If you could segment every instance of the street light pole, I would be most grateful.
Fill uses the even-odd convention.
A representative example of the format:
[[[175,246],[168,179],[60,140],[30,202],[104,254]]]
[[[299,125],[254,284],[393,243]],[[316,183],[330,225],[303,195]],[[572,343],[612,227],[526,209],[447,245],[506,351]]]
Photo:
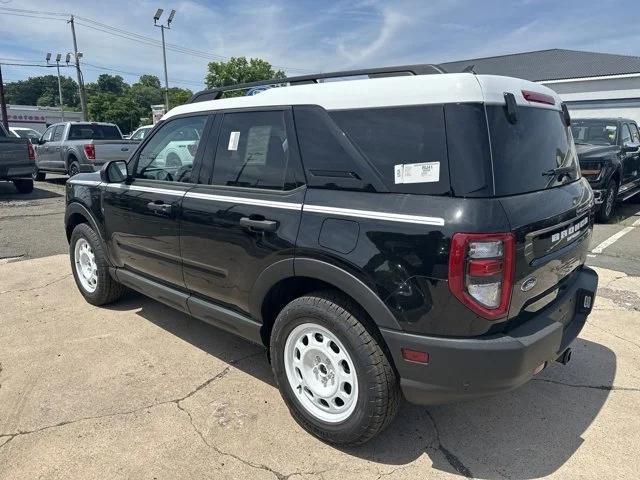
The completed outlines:
[[[0,63],[0,112],[2,116],[2,122],[4,126],[6,131],[9,132],[9,128],[7,111],[4,90],[4,85],[2,77],[2,69]]]
[[[168,17],[166,26],[163,24],[158,25],[157,23],[160,19],[164,10],[159,8],[154,16],[154,26],[161,28],[162,47],[163,55],[164,70],[165,84],[165,90],[164,94],[165,98],[165,111],[169,112],[169,99],[168,92],[169,88],[168,83],[168,75],[166,54],[165,39],[164,29],[170,29],[171,22],[172,22],[176,12],[175,10],[171,10],[169,17]]]
[[[58,83],[59,97],[59,101],[61,113],[61,118],[63,122],[65,120],[64,115],[64,106],[62,93],[61,80],[59,65],[61,58],[61,54],[57,54],[56,59],[57,77]],[[48,63],[51,57],[51,53],[48,53],[46,57],[47,63]]]
[[[87,102],[85,89],[79,61],[83,54],[78,52],[74,21],[74,17],[72,14],[70,18],[67,23],[70,23],[73,40],[74,52],[75,63],[78,82],[79,93],[80,99],[83,118],[84,122],[88,120]]]

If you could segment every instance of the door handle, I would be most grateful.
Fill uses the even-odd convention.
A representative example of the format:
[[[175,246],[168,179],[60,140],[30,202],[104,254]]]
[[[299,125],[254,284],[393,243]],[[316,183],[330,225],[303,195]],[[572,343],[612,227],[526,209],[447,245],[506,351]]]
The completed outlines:
[[[278,223],[279,222],[271,220],[260,220],[252,219],[248,217],[242,217],[240,220],[240,225],[254,230],[261,230],[271,232],[277,231]]]
[[[172,205],[161,202],[150,202],[147,204],[147,208],[152,211],[156,213],[162,214],[166,214],[166,215],[170,214],[172,209]]]
[[[60,151],[61,149],[61,147],[56,147],[56,151]]]

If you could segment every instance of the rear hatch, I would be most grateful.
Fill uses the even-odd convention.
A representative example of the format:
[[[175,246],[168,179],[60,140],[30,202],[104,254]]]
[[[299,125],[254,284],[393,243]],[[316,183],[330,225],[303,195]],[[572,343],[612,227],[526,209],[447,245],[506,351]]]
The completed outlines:
[[[499,197],[515,236],[515,268],[509,317],[519,315],[523,310],[533,314],[553,302],[570,283],[573,273],[585,263],[593,222],[592,210],[593,194],[587,182],[581,178],[572,134],[561,111],[549,108],[518,105],[515,120],[509,117],[506,106],[489,104],[486,108],[492,155],[495,196]],[[567,321],[573,316],[564,314],[557,317],[561,321]]]
[[[477,106],[453,106],[446,111],[450,168],[452,172],[452,187],[456,196],[487,198],[497,198],[505,211],[514,239],[512,284],[504,286],[512,291],[506,318],[518,317],[518,321],[527,319],[527,312],[533,314],[553,302],[572,282],[573,274],[585,263],[593,222],[593,194],[586,180],[581,177],[576,151],[571,132],[557,98],[552,92],[544,93],[533,101],[528,101],[519,89],[512,93],[511,104],[486,104],[480,116]],[[451,118],[465,129],[458,129],[466,138],[465,147],[451,147]],[[488,138],[473,134],[473,122],[478,126],[478,131],[488,132]],[[567,322],[572,316],[565,313],[559,315],[557,320]],[[495,325],[503,329],[512,322]],[[535,85],[526,83],[525,89]]]

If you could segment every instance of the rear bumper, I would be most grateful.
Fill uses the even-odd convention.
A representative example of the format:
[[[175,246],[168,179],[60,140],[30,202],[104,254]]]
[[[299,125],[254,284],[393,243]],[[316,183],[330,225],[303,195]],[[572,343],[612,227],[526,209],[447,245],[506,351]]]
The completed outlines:
[[[519,387],[533,377],[535,369],[544,363],[555,361],[577,337],[584,325],[594,300],[598,281],[597,274],[590,268],[582,267],[575,282],[549,307],[530,320],[505,334],[471,338],[452,338],[430,337],[391,330],[382,329],[382,334],[391,352],[399,375],[403,394],[409,402],[427,405],[470,399],[506,391]],[[404,347],[429,353],[429,364],[410,363],[403,359],[400,350]],[[571,317],[564,324],[552,318],[565,317],[567,311]],[[585,296],[591,297],[588,307],[584,307]]]
[[[35,169],[35,163],[29,163],[27,164],[19,164],[0,166],[0,180],[10,180],[18,178],[22,178],[31,177]]]

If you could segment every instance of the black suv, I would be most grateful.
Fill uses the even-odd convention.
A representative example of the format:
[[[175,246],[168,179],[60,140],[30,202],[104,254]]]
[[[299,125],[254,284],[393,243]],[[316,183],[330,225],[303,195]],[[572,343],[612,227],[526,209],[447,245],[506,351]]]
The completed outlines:
[[[597,209],[596,219],[602,222],[607,222],[614,216],[616,201],[624,201],[640,193],[640,133],[635,121],[622,118],[591,118],[587,119],[574,119],[571,127],[575,142],[582,173],[589,182],[593,190]]]
[[[280,393],[297,421],[312,434],[335,444],[360,444],[378,434],[395,415],[401,394],[411,403],[432,404],[472,398],[517,388],[554,361],[568,362],[571,343],[581,330],[593,305],[598,275],[584,265],[593,223],[593,192],[579,170],[567,112],[553,91],[536,84],[506,77],[443,73],[437,66],[424,65],[322,75],[340,77],[369,75],[371,79],[319,82],[320,76],[293,78],[201,92],[186,105],[172,109],[148,135],[128,162],[108,162],[100,172],[77,175],[67,183],[66,227],[73,273],[81,293],[94,306],[116,301],[128,286],[186,313],[267,347]],[[167,149],[185,149],[180,164],[165,161]],[[244,89],[254,95],[224,98],[228,90]]]

